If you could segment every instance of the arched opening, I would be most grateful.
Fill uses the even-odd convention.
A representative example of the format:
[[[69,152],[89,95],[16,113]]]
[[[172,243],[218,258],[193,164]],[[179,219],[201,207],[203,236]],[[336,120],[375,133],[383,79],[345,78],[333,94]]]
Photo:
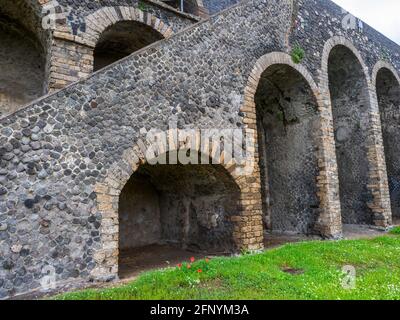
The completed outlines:
[[[221,165],[154,165],[144,164],[133,174],[123,189],[119,201],[119,274],[122,278],[133,275],[135,271],[152,266],[166,266],[165,261],[175,264],[183,261],[194,255],[222,254],[234,251],[233,230],[233,225],[230,217],[239,213],[240,193],[239,188],[229,173]]]
[[[376,89],[378,100],[381,118],[383,138],[387,169],[392,211],[394,223],[400,222],[400,143],[399,145],[400,137],[400,85],[398,80],[390,70],[386,68],[382,68],[377,72],[376,83]]]
[[[38,25],[40,21],[38,14],[32,6],[27,2],[18,0],[16,1],[5,1],[0,3],[0,97],[0,116],[7,115],[17,110],[19,106],[23,105],[39,97],[44,94],[46,89],[45,81],[46,55],[44,47],[46,37],[45,33]]]
[[[328,63],[329,85],[332,107],[339,178],[339,182],[342,218],[343,224],[373,224],[373,214],[368,205],[374,199],[368,188],[369,176],[369,168],[367,144],[367,140],[369,125],[369,112],[370,106],[367,81],[362,65],[353,52],[345,46],[337,45],[330,53]]]
[[[96,45],[94,52],[94,72],[133,53],[134,52],[151,44],[164,38],[160,33],[149,26],[139,22],[133,21],[120,21],[106,29],[101,35]]]
[[[316,134],[318,130],[318,109],[315,97],[310,86],[303,76],[295,69],[287,65],[279,64],[267,68],[261,76],[255,98],[256,103],[260,158],[260,165],[262,181],[263,203],[267,230],[275,232],[313,234],[319,210],[319,202],[317,191],[318,160],[316,154]]]

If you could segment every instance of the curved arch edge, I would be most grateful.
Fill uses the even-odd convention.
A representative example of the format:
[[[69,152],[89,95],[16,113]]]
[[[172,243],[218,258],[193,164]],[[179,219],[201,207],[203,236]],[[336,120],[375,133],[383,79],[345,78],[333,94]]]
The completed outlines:
[[[240,110],[244,113],[243,120],[247,127],[252,129],[257,130],[256,110],[255,96],[261,76],[266,69],[272,65],[281,64],[288,65],[301,74],[310,87],[314,95],[319,108],[320,118],[320,126],[319,131],[316,136],[318,141],[318,151],[317,155],[319,170],[319,175],[317,179],[318,196],[320,201],[320,214],[314,227],[316,233],[319,233],[322,237],[336,239],[342,237],[342,224],[340,210],[340,203],[338,195],[338,178],[336,160],[332,164],[332,159],[336,159],[336,155],[334,149],[334,141],[333,134],[330,129],[330,120],[329,115],[325,111],[325,107],[324,99],[320,91],[311,74],[306,67],[300,64],[295,64],[287,53],[279,52],[273,52],[265,55],[258,59],[248,78],[247,84],[244,91],[244,103]]]
[[[377,76],[380,70],[384,69],[388,69],[393,75],[397,80],[399,85],[400,85],[400,77],[398,72],[393,65],[385,61],[381,60],[374,65],[374,66],[371,77],[371,82],[374,88],[376,88],[376,86]]]
[[[161,34],[164,38],[168,38],[174,34],[172,26],[166,23],[157,17],[132,6],[109,6],[107,7],[103,7],[99,9],[85,18],[85,31],[81,31],[76,35],[74,35],[71,29],[63,25],[58,25],[54,33],[54,37],[61,39],[65,39],[92,48],[94,48],[102,33],[109,27],[118,22],[125,21],[133,21],[145,24]]]

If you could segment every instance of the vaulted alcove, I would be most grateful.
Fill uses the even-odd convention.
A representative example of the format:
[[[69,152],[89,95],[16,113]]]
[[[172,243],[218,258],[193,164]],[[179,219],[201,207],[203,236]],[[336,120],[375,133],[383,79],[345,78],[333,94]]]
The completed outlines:
[[[383,139],[387,169],[392,212],[393,218],[397,223],[400,219],[400,142],[400,85],[398,80],[391,70],[382,67],[378,72],[376,78],[376,90],[381,118]]]
[[[140,166],[127,183],[121,193],[119,201],[119,221],[120,277],[128,276],[139,262],[142,267],[149,263],[159,262],[164,260],[180,262],[193,254],[224,254],[234,251],[233,226],[230,217],[238,214],[240,190],[231,176],[221,165],[152,165],[146,164]],[[144,256],[148,259],[148,263],[139,258]]]
[[[318,131],[318,109],[315,97],[308,83],[300,73],[288,65],[279,64],[268,67],[261,76],[255,98],[257,115],[259,138],[260,164],[262,179],[263,200],[267,229],[274,232],[313,234],[319,210],[319,200],[317,194],[316,178],[319,172],[316,154],[316,135]]]
[[[105,30],[101,35],[96,45],[94,52],[94,72],[137,51],[159,40],[163,39],[163,37],[160,33],[149,26],[137,21],[119,21]]]

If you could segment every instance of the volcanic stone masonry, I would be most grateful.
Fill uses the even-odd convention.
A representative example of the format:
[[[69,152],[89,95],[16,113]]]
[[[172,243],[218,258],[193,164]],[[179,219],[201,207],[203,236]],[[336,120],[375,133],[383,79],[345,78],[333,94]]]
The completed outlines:
[[[119,277],[120,252],[157,244],[214,254],[263,249],[263,240],[271,233],[301,233],[334,240],[342,237],[342,224],[363,224],[385,229],[400,219],[400,130],[398,109],[400,104],[400,51],[397,45],[329,0],[250,0],[244,1],[188,0],[180,12],[179,1],[129,0],[0,0],[0,300],[41,289],[50,276],[57,285],[79,286],[86,282],[115,280]],[[185,135],[188,130],[240,130],[246,138],[246,165],[229,162],[151,164],[143,149],[147,134],[155,129]],[[179,152],[194,152],[204,159],[213,160],[219,155],[194,143],[188,145],[185,139],[171,142],[158,156],[172,157]],[[221,143],[222,159],[229,153],[225,143]]]

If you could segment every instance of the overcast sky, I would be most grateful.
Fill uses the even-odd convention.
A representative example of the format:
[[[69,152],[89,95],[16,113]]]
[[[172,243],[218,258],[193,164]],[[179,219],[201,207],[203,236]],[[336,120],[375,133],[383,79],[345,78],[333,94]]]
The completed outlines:
[[[357,17],[361,19],[400,45],[400,0],[332,0],[336,3]]]

